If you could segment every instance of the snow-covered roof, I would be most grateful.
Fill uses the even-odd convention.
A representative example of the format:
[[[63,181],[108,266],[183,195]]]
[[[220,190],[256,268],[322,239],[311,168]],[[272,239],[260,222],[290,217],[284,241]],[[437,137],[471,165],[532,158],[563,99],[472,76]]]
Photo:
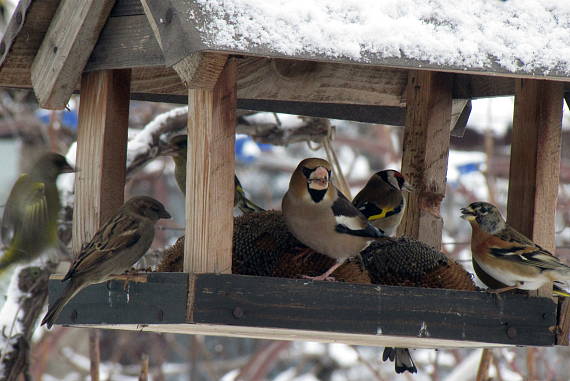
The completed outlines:
[[[237,53],[406,67],[425,67],[455,71],[480,71],[519,75],[544,75],[565,77],[570,76],[570,1],[552,0],[472,0],[466,1],[428,0],[172,0],[164,2],[151,2],[151,7],[158,17],[160,27],[166,35],[176,29],[170,26],[173,17],[187,33],[188,41],[178,33],[178,41],[171,41],[170,45],[178,54],[182,50],[224,50]],[[171,51],[170,60],[178,56]]]

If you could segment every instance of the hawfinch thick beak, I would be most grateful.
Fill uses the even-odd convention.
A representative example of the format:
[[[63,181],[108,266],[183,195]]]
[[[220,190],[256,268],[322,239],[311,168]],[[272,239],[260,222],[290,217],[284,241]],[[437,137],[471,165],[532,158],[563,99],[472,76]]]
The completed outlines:
[[[328,188],[329,176],[328,170],[323,167],[317,167],[311,174],[308,180],[309,186],[310,189],[319,190],[323,190]]]
[[[475,211],[472,208],[468,207],[466,208],[461,208],[461,213],[463,214],[459,217],[468,221],[471,221],[475,219],[476,215]]]

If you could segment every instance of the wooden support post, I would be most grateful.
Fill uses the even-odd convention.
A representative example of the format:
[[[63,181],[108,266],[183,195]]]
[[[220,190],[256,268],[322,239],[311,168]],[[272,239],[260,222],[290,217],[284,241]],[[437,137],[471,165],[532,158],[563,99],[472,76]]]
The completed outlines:
[[[507,211],[507,219],[509,224],[541,246],[554,253],[555,245],[555,217],[559,180],[561,141],[561,127],[563,104],[563,83],[543,80],[517,79],[515,87],[515,97]],[[552,296],[552,285],[548,285],[539,290],[539,295],[548,297]]]
[[[130,91],[130,69],[124,70],[110,70],[83,74],[81,84],[81,95],[80,99],[76,165],[78,169],[75,180],[75,198],[72,235],[72,247],[75,254],[79,253],[82,244],[90,239],[104,222],[113,215],[123,202],[124,194],[126,154]],[[93,380],[99,380],[99,332],[91,329],[89,341],[91,364],[91,376]]]
[[[196,82],[202,87],[189,90],[188,140],[186,198],[186,217],[184,271],[195,273],[214,272],[231,273],[232,238],[233,230],[235,118],[236,100],[236,60],[228,59],[225,66],[213,65],[202,57],[198,60],[188,60],[199,63],[192,70],[188,70],[190,66],[186,65],[177,71],[189,86]],[[208,68],[204,72],[207,76],[199,76],[203,68]],[[226,57],[216,57],[218,63]],[[209,69],[219,67],[218,73]],[[203,78],[211,78],[209,82]]]
[[[63,0],[59,5],[48,30],[34,59],[31,70],[31,78],[35,94],[41,107],[51,109],[63,109],[76,87],[101,31],[116,0]]]
[[[114,214],[123,203],[124,193],[126,153],[130,87],[130,69],[93,72],[84,74],[81,83],[81,96],[80,100],[77,157],[76,164],[79,170],[76,174],[72,245],[74,252],[78,252],[82,243],[88,241],[103,223]]]
[[[441,245],[441,235],[443,223],[439,213],[440,205],[445,193],[447,168],[450,134],[450,126],[452,103],[452,76],[443,73],[424,71],[410,71],[408,79],[406,122],[404,136],[402,166],[402,173],[416,189],[409,194],[407,208],[401,225],[398,230],[398,234],[416,238],[439,249]]]

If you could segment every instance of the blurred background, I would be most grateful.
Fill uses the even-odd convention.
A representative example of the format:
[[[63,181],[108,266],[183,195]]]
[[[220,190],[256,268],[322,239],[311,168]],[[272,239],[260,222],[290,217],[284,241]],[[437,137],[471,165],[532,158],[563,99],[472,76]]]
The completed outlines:
[[[480,349],[430,350],[411,350],[419,372],[415,375],[395,375],[393,363],[381,363],[382,348],[329,344],[112,331],[101,331],[101,380],[138,380],[142,360],[148,357],[150,378],[154,380],[293,380],[298,381],[327,380],[436,380],[449,381],[473,379],[481,356]],[[473,100],[473,108],[463,138],[451,138],[446,195],[442,207],[444,221],[443,250],[472,272],[469,247],[470,229],[467,223],[459,218],[459,208],[477,200],[488,200],[506,211],[513,102],[513,97]],[[67,111],[57,112],[39,109],[33,95],[28,91],[0,89],[0,206],[4,203],[17,176],[28,168],[40,152],[51,150],[66,154],[76,137],[78,98],[74,96]],[[290,175],[300,160],[308,156],[327,157],[319,143],[298,142],[282,145],[259,143],[247,134],[236,134],[236,172],[251,200],[266,209],[280,209],[281,199],[288,186]],[[354,196],[362,187],[373,172],[389,168],[400,170],[403,132],[401,127],[332,120],[323,122],[333,127],[333,147]],[[50,331],[40,327],[35,331],[32,353],[31,371],[34,380],[89,380],[88,330],[56,327]],[[159,157],[134,174],[127,185],[126,198],[138,194],[148,194],[164,202],[174,216],[173,222],[161,222],[154,244],[155,249],[168,246],[184,233],[184,200],[174,181],[172,159]],[[497,380],[570,380],[569,348],[511,348],[494,350],[491,376]],[[565,104],[563,126],[561,174],[556,222],[556,254],[570,264],[570,114]],[[238,121],[240,132],[257,131],[259,126],[269,126],[283,135],[278,140],[287,142],[300,129],[309,128],[324,121],[283,114],[242,112]],[[132,101],[131,105],[129,138],[133,138],[157,116],[180,105]],[[13,6],[10,1],[0,0],[0,19],[6,20]],[[5,299],[10,278],[9,274],[0,279],[0,306]]]

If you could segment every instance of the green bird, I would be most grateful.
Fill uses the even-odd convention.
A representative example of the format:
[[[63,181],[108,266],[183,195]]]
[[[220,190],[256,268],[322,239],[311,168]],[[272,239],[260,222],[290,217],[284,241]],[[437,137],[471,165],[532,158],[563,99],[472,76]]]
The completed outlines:
[[[174,172],[176,181],[182,193],[186,194],[186,174],[187,152],[187,135],[176,135],[170,139],[168,148],[165,153],[173,158],[175,165],[175,170]],[[264,209],[258,206],[246,197],[244,191],[238,178],[234,176],[235,193],[234,194],[234,207],[238,207],[243,214],[265,211]]]
[[[5,205],[0,231],[0,235],[5,248],[0,259],[0,273],[4,272],[11,265],[18,262],[28,262],[39,256],[42,252],[58,243],[57,230],[58,226],[57,221],[61,205],[56,184],[57,178],[60,174],[74,172],[73,168],[62,155],[50,152],[41,156],[32,168],[29,174],[22,174],[13,186]]]

